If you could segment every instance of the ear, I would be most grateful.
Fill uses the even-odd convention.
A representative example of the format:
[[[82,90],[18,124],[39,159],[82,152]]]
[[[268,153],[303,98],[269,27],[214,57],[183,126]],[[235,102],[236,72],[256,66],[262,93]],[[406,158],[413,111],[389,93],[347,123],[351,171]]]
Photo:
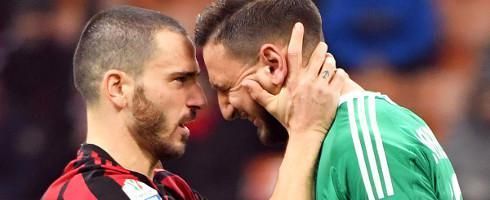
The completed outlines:
[[[101,96],[105,97],[115,108],[121,109],[127,106],[133,91],[134,87],[134,81],[125,73],[119,70],[110,69],[105,73],[102,81]]]
[[[261,46],[259,58],[263,65],[264,63],[266,68],[267,66],[268,68],[268,72],[270,72],[270,78],[272,83],[276,86],[282,86],[285,81],[288,74],[288,69],[287,64],[285,58],[281,53],[280,48],[279,49],[276,45],[270,44],[265,44]]]

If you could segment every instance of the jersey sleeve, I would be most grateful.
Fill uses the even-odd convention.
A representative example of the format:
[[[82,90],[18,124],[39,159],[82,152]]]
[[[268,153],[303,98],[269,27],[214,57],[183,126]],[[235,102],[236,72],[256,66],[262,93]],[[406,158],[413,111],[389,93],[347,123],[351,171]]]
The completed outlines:
[[[418,154],[419,154],[417,162],[424,164],[424,171],[431,181],[431,185],[435,194],[438,199],[463,199],[461,190],[455,173],[452,165],[447,155],[428,126],[424,125],[416,129],[416,136],[419,142]]]

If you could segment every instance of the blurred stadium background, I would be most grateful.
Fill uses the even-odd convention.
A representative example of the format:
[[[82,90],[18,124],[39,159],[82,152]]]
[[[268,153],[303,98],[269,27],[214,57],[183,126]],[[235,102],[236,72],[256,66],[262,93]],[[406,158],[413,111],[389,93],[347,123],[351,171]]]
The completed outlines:
[[[378,91],[387,94],[398,103],[413,110],[424,118],[430,125],[452,161],[457,173],[465,199],[490,199],[490,0],[410,0],[316,0],[324,18],[324,30],[329,49],[336,57],[339,66],[347,69],[352,77],[367,89]],[[179,20],[192,36],[195,17],[211,0],[1,0],[0,5],[0,149],[1,153],[0,172],[0,199],[39,199],[45,189],[61,172],[66,163],[74,157],[79,144],[83,142],[85,133],[85,116],[83,102],[72,85],[72,54],[83,25],[91,15],[102,9],[121,4],[128,4],[158,10]],[[280,163],[281,147],[263,147],[257,140],[254,127],[245,121],[223,122],[212,90],[206,83],[207,78],[204,73],[202,81],[210,101],[210,107],[201,113],[199,121],[193,124],[191,137],[186,154],[183,158],[165,163],[166,168],[183,176],[199,191],[210,199],[217,200],[241,199],[246,200],[264,200],[271,192],[276,170]]]

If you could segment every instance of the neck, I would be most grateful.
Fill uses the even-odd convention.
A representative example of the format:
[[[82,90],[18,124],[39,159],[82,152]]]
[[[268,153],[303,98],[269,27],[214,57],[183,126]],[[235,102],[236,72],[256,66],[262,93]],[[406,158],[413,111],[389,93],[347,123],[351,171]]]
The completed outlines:
[[[128,129],[124,124],[124,120],[117,116],[110,116],[106,114],[111,112],[105,112],[101,108],[93,109],[89,108],[87,111],[87,139],[85,143],[97,145],[103,149],[119,164],[126,169],[137,172],[146,176],[152,181],[153,175],[153,171],[157,164],[157,159],[153,158],[150,153],[141,148],[132,137]]]

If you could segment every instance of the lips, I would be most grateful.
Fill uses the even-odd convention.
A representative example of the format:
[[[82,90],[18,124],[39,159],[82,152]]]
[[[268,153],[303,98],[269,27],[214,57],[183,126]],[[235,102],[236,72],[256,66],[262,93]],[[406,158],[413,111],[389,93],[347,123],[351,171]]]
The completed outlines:
[[[257,127],[262,127],[263,125],[263,121],[258,118],[256,118],[253,120],[253,124]]]
[[[179,127],[183,128],[187,128],[187,125],[193,122],[195,119],[196,118],[195,115],[189,114],[190,115],[186,115],[180,120],[178,126],[179,124]]]
[[[190,135],[190,131],[188,127],[186,126],[194,120],[191,118],[184,118],[178,125],[178,126],[181,130],[180,132],[182,135],[184,141],[187,140],[187,139]]]
[[[185,126],[179,126],[183,131],[181,133],[183,137],[183,140],[187,140],[190,135],[190,130]]]
[[[247,117],[246,119],[254,124],[254,126],[259,127],[263,126],[261,125],[263,124],[261,119],[256,117]]]
[[[179,123],[179,127],[183,128],[187,128],[187,125],[191,123],[193,121],[189,121],[185,122]]]
[[[246,120],[250,121],[252,123],[257,127],[261,127],[263,124],[262,120],[260,118],[248,115],[247,113],[242,111],[243,112],[239,112],[239,114],[237,114],[235,119],[240,118],[238,119]]]

